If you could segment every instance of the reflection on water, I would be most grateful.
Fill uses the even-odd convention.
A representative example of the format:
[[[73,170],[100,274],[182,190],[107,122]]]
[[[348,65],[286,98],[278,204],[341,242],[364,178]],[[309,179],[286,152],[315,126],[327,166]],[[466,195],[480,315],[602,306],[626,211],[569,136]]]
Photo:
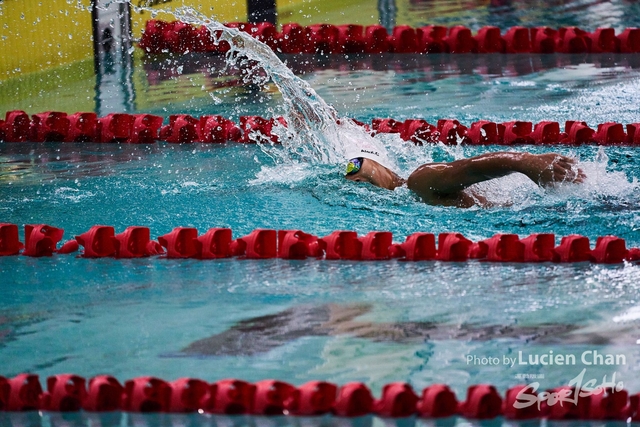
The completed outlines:
[[[483,119],[499,121],[518,120],[543,121],[585,120],[592,126],[608,121],[629,123],[637,121],[635,91],[640,69],[640,56],[619,54],[557,55],[461,55],[437,54],[433,55],[362,55],[340,56],[291,55],[282,57],[288,67],[307,81],[342,114],[365,121],[375,117],[424,118],[434,122],[441,118],[455,118],[468,125],[473,121]],[[194,115],[221,114],[235,120],[242,115],[258,115],[269,117],[283,114],[281,97],[274,85],[269,84],[261,88],[243,82],[244,76],[236,69],[225,68],[223,58],[195,54],[178,58],[146,58],[143,64],[145,72],[138,71],[148,87],[137,95],[138,106],[164,116],[176,110]],[[595,88],[602,88],[602,93],[595,92]]]
[[[24,185],[59,179],[64,180],[77,179],[85,177],[110,175],[117,172],[112,168],[115,163],[128,163],[133,165],[151,153],[155,153],[162,149],[157,145],[150,145],[130,146],[125,150],[117,144],[71,143],[58,144],[54,143],[31,144],[17,143],[5,143],[0,152],[0,183],[14,183]]]
[[[399,0],[397,4],[397,23],[418,26],[433,24],[452,26],[453,25],[465,25],[475,29],[489,25],[505,28],[518,25],[527,26],[547,26],[555,28],[566,26],[577,26],[591,31],[598,27],[611,27],[616,28],[637,27],[640,22],[640,8],[637,2],[621,0],[553,0],[549,1],[537,0],[416,0]]]

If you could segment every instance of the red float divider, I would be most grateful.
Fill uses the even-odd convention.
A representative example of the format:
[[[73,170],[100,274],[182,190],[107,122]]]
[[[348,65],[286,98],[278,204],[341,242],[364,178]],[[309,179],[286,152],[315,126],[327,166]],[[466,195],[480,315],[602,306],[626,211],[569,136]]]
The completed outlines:
[[[593,250],[589,246],[589,240],[586,236],[574,235],[564,236],[559,246],[555,247],[555,236],[551,234],[533,234],[521,240],[514,234],[497,234],[490,238],[474,243],[459,233],[442,233],[438,236],[437,249],[434,234],[419,232],[408,235],[404,243],[392,243],[392,232],[374,231],[359,238],[356,232],[338,230],[322,238],[297,230],[256,229],[246,236],[233,240],[231,228],[212,228],[200,237],[196,228],[179,227],[153,241],[147,227],[132,226],[116,236],[112,226],[96,225],[56,250],[56,246],[65,231],[46,225],[25,225],[26,242],[24,256],[50,256],[55,252],[61,254],[76,251],[80,243],[84,248],[83,258],[113,257],[118,258],[133,258],[164,254],[169,258],[217,259],[235,256],[250,259],[282,258],[289,259],[324,258],[328,260],[384,260],[399,258],[408,261],[437,260],[458,262],[473,259],[494,262],[568,262],[620,263],[640,260],[640,248],[626,248],[625,240],[614,236],[599,237]],[[17,233],[17,226],[13,224],[0,224],[0,255],[17,255],[21,248]]]
[[[33,411],[39,409],[40,397],[43,391],[37,375],[33,374],[23,373],[9,379],[4,379],[2,388],[5,401],[4,410],[14,412]]]
[[[460,142],[468,142],[469,140],[467,134],[468,128],[460,123],[456,120],[448,119],[440,119],[437,123],[437,129],[439,133],[438,137],[438,141],[448,145],[456,145]]]
[[[279,49],[282,53],[291,54],[297,54],[303,51],[306,40],[304,27],[296,23],[287,23],[282,26],[282,30],[278,37],[278,43]]]
[[[556,52],[563,53],[585,53],[589,51],[587,33],[582,29],[575,27],[563,27],[558,30],[556,46]]]
[[[640,123],[634,123],[630,124],[627,124],[626,128],[627,134],[627,144],[632,145],[640,145]]]
[[[86,399],[82,403],[82,407],[85,411],[96,412],[106,412],[119,410],[121,406],[121,402],[124,388],[114,377],[106,375],[100,375],[90,379],[88,387]]]
[[[531,33],[529,29],[521,26],[514,26],[507,30],[503,37],[505,44],[505,53],[530,53],[532,48],[531,43]]]
[[[3,137],[6,142],[25,142],[29,139],[31,122],[28,115],[23,111],[15,110],[6,112],[3,128]]]
[[[524,245],[523,262],[542,262],[553,261],[555,254],[554,250],[555,244],[555,234],[543,233],[541,234],[533,234],[520,241]]]
[[[80,376],[68,374],[52,376],[47,378],[47,391],[40,396],[40,400],[39,409],[47,411],[64,412],[78,412],[82,407],[82,402],[86,399],[87,393],[85,384],[86,380]]]
[[[267,22],[262,22],[256,24],[251,33],[252,35],[262,42],[268,45],[272,50],[277,51],[279,47],[279,41],[278,32],[274,24]]]
[[[67,116],[69,123],[67,137],[65,138],[65,142],[96,142],[98,137],[97,131],[98,123],[98,118],[95,113],[87,112],[77,112]]]
[[[236,126],[234,122],[219,115],[215,116],[204,116],[200,117],[198,127],[199,141],[205,143],[223,143],[227,141],[239,141],[242,137],[242,133],[239,127]]]
[[[79,251],[79,244],[77,240],[73,239],[64,243],[60,248],[56,250],[56,253],[61,254],[68,254]]]
[[[551,420],[562,420],[589,419],[590,400],[590,396],[581,396],[580,391],[568,386],[562,386],[546,391],[549,393],[555,393],[559,398],[563,399],[563,405],[557,404],[549,405],[547,400],[542,403],[542,412],[543,416]]]
[[[521,420],[537,419],[541,417],[541,412],[537,401],[523,401],[519,400],[519,393],[525,393],[528,395],[532,395],[537,397],[537,393],[527,385],[518,385],[508,389],[505,394],[505,398],[503,402],[502,410],[504,417],[508,419]]]
[[[570,235],[562,238],[560,245],[554,249],[554,262],[582,262],[590,260],[590,254],[589,239],[586,237],[578,235]]]
[[[361,258],[362,248],[362,243],[358,238],[356,232],[350,231],[335,231],[327,236],[320,239],[319,240],[321,246],[325,252],[325,259],[330,260],[346,259],[347,260],[358,260]]]
[[[138,144],[149,144],[155,142],[158,138],[159,129],[161,128],[163,121],[162,117],[149,114],[138,114],[134,116],[134,120],[132,125],[131,136],[126,142]]]
[[[502,414],[502,399],[493,385],[480,384],[482,385],[474,385],[468,388],[467,393],[467,399],[459,404],[459,414],[467,418],[476,419],[492,419]]]
[[[101,375],[91,378],[87,390],[85,378],[71,374],[59,374],[47,378],[47,389],[44,393],[37,375],[21,374],[9,379],[0,376],[0,411],[18,412],[38,410],[60,412],[80,411],[101,412],[109,411],[187,413],[201,411],[217,414],[235,415],[239,414],[313,416],[331,413],[345,417],[356,417],[372,413],[385,418],[400,418],[415,415],[425,418],[439,418],[457,415],[470,419],[491,419],[501,415],[510,420],[529,420],[543,418],[551,420],[639,420],[640,394],[630,395],[626,390],[608,387],[596,390],[588,395],[575,395],[581,391],[569,386],[561,386],[544,392],[557,396],[557,400],[543,399],[539,402],[535,390],[529,385],[518,385],[508,389],[503,400],[493,385],[488,384],[474,385],[468,388],[466,400],[458,403],[455,395],[446,384],[434,384],[424,388],[419,398],[408,383],[397,382],[384,385],[379,399],[375,399],[366,385],[357,382],[347,383],[340,387],[324,381],[311,381],[298,387],[278,380],[265,380],[252,384],[236,379],[224,379],[211,384],[196,378],[181,378],[170,383],[155,377],[143,376],[126,381],[124,388],[113,376]]]
[[[95,225],[88,231],[78,236],[75,236],[75,240],[84,247],[84,253],[81,255],[86,258],[98,258],[115,256],[116,250],[114,243],[115,237],[114,227],[109,226]]]
[[[198,128],[199,120],[189,115],[183,114],[177,115],[169,115],[169,124],[161,127],[159,134],[159,139],[166,142],[173,143],[191,143],[199,140]]]
[[[18,227],[16,224],[4,223],[0,223],[0,256],[10,256],[19,254],[20,250],[24,248],[24,244],[19,241]]]
[[[382,395],[380,399],[374,401],[373,406],[373,411],[378,415],[384,417],[399,418],[411,416],[416,413],[416,406],[419,399],[409,384],[398,382],[384,385],[382,389]]]
[[[360,259],[365,260],[383,260],[391,258],[389,249],[392,244],[392,232],[371,232],[359,239],[361,243],[361,255]]]
[[[173,231],[165,235],[158,237],[158,241],[162,247],[166,248],[166,258],[193,258],[198,256],[200,247],[197,242],[198,233],[196,228],[184,227],[176,227]]]
[[[305,233],[299,230],[280,230],[277,232],[278,240],[278,257],[285,259],[305,259],[308,257],[321,257],[323,254],[322,246],[317,237],[313,235]]]
[[[533,126],[531,122],[517,121],[513,121],[511,122],[506,122],[498,125],[498,130],[501,134],[499,136],[499,140],[502,140],[502,143],[506,145],[521,144],[532,144],[534,141],[531,135]]]
[[[625,260],[630,261],[636,261],[640,260],[640,248],[632,248],[628,250],[627,258],[626,256]]]
[[[604,145],[621,144],[627,142],[627,136],[622,125],[622,124],[610,122],[610,123],[597,124],[597,130],[593,136],[593,140],[600,145]]]
[[[517,235],[513,234],[496,234],[491,238],[475,243],[470,250],[470,258],[482,259],[483,261],[496,262],[522,262],[524,259],[525,244],[521,243]]]
[[[181,54],[198,51],[198,40],[197,29],[193,26],[189,24],[177,21],[172,23],[173,24],[169,31],[165,31],[166,44],[167,44],[171,52]]]
[[[416,406],[417,411],[419,416],[429,418],[443,418],[452,416],[457,414],[458,402],[454,392],[447,385],[441,384],[435,384],[423,389],[421,397]]]
[[[232,242],[232,230],[227,228],[210,228],[204,235],[197,237],[199,257],[201,259],[210,259],[227,258],[232,256],[231,244]]]
[[[470,128],[467,131],[467,137],[469,138],[470,144],[477,145],[499,144],[502,143],[501,134],[504,134],[504,129],[500,130],[501,125],[486,120],[482,120],[477,122],[472,123]]]
[[[325,54],[323,55],[339,53],[340,49],[338,45],[339,32],[337,27],[335,25],[327,24],[309,25],[305,30],[306,42],[304,52],[307,53]]]
[[[243,256],[248,259],[262,259],[275,258],[278,256],[277,247],[277,235],[276,230],[261,229],[257,229],[245,237],[239,238],[233,241],[230,246],[232,252],[234,256]]]
[[[343,417],[357,417],[369,414],[373,409],[374,399],[368,387],[362,383],[355,382],[345,384],[339,388],[333,411],[335,415]]]
[[[283,415],[285,412],[285,403],[291,399],[295,391],[295,387],[285,382],[273,380],[265,380],[255,383],[255,394],[251,413],[255,415]]]
[[[195,412],[201,409],[201,403],[209,391],[210,386],[204,381],[198,379],[188,378],[181,378],[170,383],[169,385],[171,389],[168,412],[175,413],[184,413]]]
[[[408,261],[413,261],[432,260],[436,258],[436,247],[434,234],[418,232],[408,236],[403,244],[393,244],[389,249],[389,255],[393,258],[402,258]]]
[[[147,53],[156,54],[160,53],[167,49],[168,52],[168,47],[165,42],[164,35],[167,28],[170,24],[168,22],[152,19],[146,22],[145,27],[138,45]]]
[[[565,128],[565,132],[567,136],[560,141],[564,143],[575,144],[586,144],[592,141],[595,131],[588,126],[586,122],[570,121],[566,121]]]
[[[348,54],[353,53],[361,53],[365,51],[366,47],[364,32],[364,27],[361,25],[337,25],[338,33],[338,45],[342,53]]]
[[[296,388],[296,389],[285,402],[285,408],[289,415],[314,416],[330,413],[333,409],[336,399],[338,387],[334,384],[323,381],[310,381]]]
[[[597,263],[620,263],[627,258],[629,252],[626,247],[625,240],[614,236],[606,236],[602,237],[598,237],[595,248],[590,253],[591,261]]]
[[[136,258],[149,256],[154,254],[156,252],[150,250],[150,245],[151,241],[150,236],[150,231],[148,227],[130,226],[123,232],[114,236],[112,239],[114,248],[114,256],[117,258]]]
[[[618,390],[610,387],[601,388],[593,393],[589,398],[589,408],[588,419],[593,420],[620,420],[629,418],[630,414],[625,414],[629,399],[627,390]]]
[[[98,119],[97,129],[98,137],[98,142],[105,143],[117,142],[122,143],[128,142],[131,137],[133,125],[135,121],[135,117],[129,114],[111,113],[104,117]]]
[[[419,44],[419,51],[425,53],[441,53],[446,52],[447,46],[444,40],[447,34],[447,27],[432,25],[423,27],[419,28],[418,27],[417,32]]]
[[[245,381],[234,379],[225,379],[212,384],[209,390],[209,394],[204,396],[202,400],[204,409],[207,412],[215,414],[236,415],[249,413],[252,410],[256,386]]]
[[[628,403],[622,411],[621,410],[622,419],[629,419],[633,422],[640,421],[640,394],[635,394],[628,397]]]
[[[554,53],[556,50],[556,43],[558,32],[557,30],[546,27],[535,27],[531,29],[531,52],[536,53]]]
[[[611,53],[620,51],[620,41],[616,38],[614,28],[598,28],[592,33],[587,33],[587,42],[590,53]]]
[[[465,261],[468,259],[470,250],[472,245],[472,242],[459,233],[439,233],[438,240],[437,260],[446,261]]]
[[[35,142],[56,141],[58,142],[65,141],[68,137],[70,123],[66,113],[51,111],[32,115],[30,130],[30,141]]]
[[[430,26],[419,28],[396,26],[390,36],[381,25],[367,26],[363,34],[361,25],[342,25],[338,27],[328,24],[316,24],[304,27],[296,23],[283,24],[282,31],[278,32],[273,24],[266,22],[256,24],[237,22],[225,24],[231,28],[236,28],[264,42],[274,51],[285,53],[315,53],[332,54],[355,53],[438,53],[442,52],[457,53],[564,53],[607,52],[640,53],[640,29],[628,28],[616,36],[613,28],[599,28],[590,33],[576,27],[564,27],[556,30],[548,27],[529,28],[518,26],[508,28],[503,36],[495,25],[482,27],[475,36],[468,27],[456,26],[449,29],[441,26]],[[227,41],[216,44],[219,34],[213,37],[205,26],[196,27],[180,22],[165,22],[151,19],[147,22],[139,44],[145,52],[153,54],[168,52],[178,53],[195,52],[225,53],[230,49]]]
[[[172,390],[170,384],[161,379],[145,376],[147,377],[138,377],[125,382],[122,398],[121,409],[128,412],[168,412],[170,407]]]
[[[65,113],[47,112],[34,115],[34,125],[25,113],[19,111],[6,113],[14,123],[26,123],[23,127],[32,129],[22,136],[6,130],[12,127],[6,122],[0,125],[0,138],[19,141],[33,140],[37,142],[48,140],[131,143],[152,143],[158,139],[173,143],[203,142],[208,143],[222,143],[229,141],[248,143],[260,140],[278,143],[278,138],[272,131],[277,122],[287,127],[284,117],[265,118],[258,116],[242,116],[238,127],[234,122],[219,115],[196,118],[183,114],[169,116],[169,124],[162,126],[162,117],[148,114],[125,114],[113,113],[98,119],[94,113],[76,113],[70,116]],[[596,131],[582,121],[566,121],[563,133],[558,122],[544,121],[534,124],[522,121],[499,123],[483,120],[471,124],[470,129],[453,119],[440,119],[435,127],[422,119],[408,119],[402,122],[389,118],[372,120],[371,127],[376,133],[399,133],[401,138],[406,141],[410,140],[417,144],[440,142],[453,145],[461,143],[472,144],[561,144],[640,145],[640,132],[636,132],[640,123],[627,124],[626,128],[620,123],[610,122],[598,124]],[[368,130],[368,124],[352,120]],[[69,120],[68,130],[64,130],[66,126],[60,124]],[[252,137],[256,133],[258,138]]]
[[[424,120],[420,119],[407,119],[400,129],[400,137],[406,141],[411,141],[418,145],[421,145],[426,142],[434,142],[437,138],[437,128]]]
[[[239,138],[238,142],[247,143],[264,142],[265,140],[274,143],[278,143],[278,137],[272,134],[272,130],[276,120],[275,118],[267,119],[258,116],[240,116],[240,128],[242,132],[242,137]],[[283,119],[278,119],[279,122],[283,124]]]
[[[25,248],[22,255],[34,257],[51,256],[56,250],[57,243],[61,240],[65,230],[43,224],[37,225],[25,225]]]
[[[477,48],[477,44],[471,33],[470,29],[466,27],[458,25],[450,28],[447,36],[443,40],[447,48],[447,52],[452,53],[473,53]]]
[[[401,25],[399,26],[395,26],[389,39],[389,52],[394,53],[419,53],[419,44],[418,35],[415,29],[407,25]]]
[[[368,53],[384,53],[389,51],[390,45],[389,36],[385,27],[378,25],[370,25],[365,28],[365,51]]]
[[[372,120],[372,127],[373,131],[380,133],[400,133],[404,126],[404,122],[398,121],[394,119],[389,118],[383,119],[377,118]]]
[[[640,52],[640,28],[627,28],[620,34],[617,37],[619,49],[621,53],[636,53]]]
[[[557,144],[560,140],[560,126],[558,122],[548,121],[543,121],[536,124],[531,134],[531,138],[532,138],[535,144]]]
[[[505,51],[505,42],[501,35],[500,28],[493,26],[486,26],[479,29],[478,33],[474,37],[476,44],[478,53],[501,53]]]

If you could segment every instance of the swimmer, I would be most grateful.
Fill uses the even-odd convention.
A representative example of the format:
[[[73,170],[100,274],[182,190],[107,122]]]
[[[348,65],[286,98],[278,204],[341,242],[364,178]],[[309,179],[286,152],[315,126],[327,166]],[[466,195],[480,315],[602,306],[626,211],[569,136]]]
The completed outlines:
[[[376,186],[392,190],[403,185],[414,192],[426,203],[445,206],[468,207],[478,204],[485,206],[489,205],[485,198],[468,188],[474,184],[518,172],[525,175],[541,187],[551,187],[560,183],[582,183],[586,177],[583,171],[577,167],[575,159],[554,153],[540,154],[509,152],[499,152],[483,154],[472,158],[458,160],[448,163],[430,163],[420,166],[405,180],[383,164],[384,160],[374,150],[362,149],[354,155],[350,153],[345,176],[348,180],[359,182],[367,182]]]

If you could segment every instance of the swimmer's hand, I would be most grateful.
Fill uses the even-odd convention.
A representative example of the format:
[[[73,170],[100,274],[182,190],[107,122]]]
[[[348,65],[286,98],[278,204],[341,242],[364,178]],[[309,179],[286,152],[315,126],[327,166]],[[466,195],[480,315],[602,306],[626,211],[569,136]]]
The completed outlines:
[[[537,154],[529,154],[527,158],[523,163],[523,168],[522,172],[539,185],[543,187],[552,187],[557,184],[564,183],[583,183],[586,177],[585,173],[577,165],[576,159],[560,155],[556,153]]]

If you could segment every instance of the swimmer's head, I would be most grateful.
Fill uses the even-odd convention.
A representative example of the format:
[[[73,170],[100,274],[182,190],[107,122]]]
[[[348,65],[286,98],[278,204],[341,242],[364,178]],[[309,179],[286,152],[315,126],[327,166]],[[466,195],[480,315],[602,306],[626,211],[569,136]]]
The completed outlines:
[[[360,157],[351,159],[347,164],[345,178],[352,181],[359,182],[367,182],[376,186],[392,190],[403,183],[403,180],[391,170],[372,159]]]

